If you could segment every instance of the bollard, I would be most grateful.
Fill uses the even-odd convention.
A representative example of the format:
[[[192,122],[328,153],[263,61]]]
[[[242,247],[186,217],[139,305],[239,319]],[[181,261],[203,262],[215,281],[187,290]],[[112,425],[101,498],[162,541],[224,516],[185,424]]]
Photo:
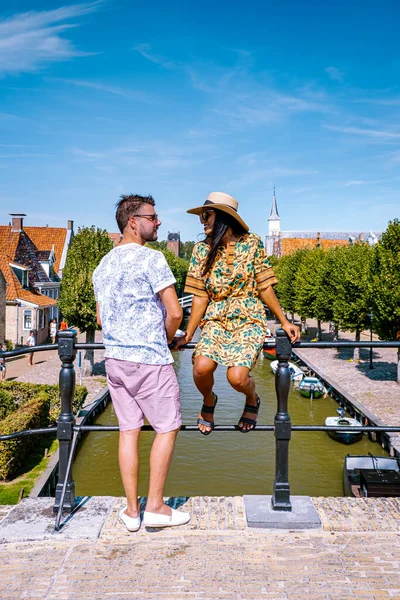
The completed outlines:
[[[75,422],[72,405],[75,386],[75,377],[74,362],[76,355],[75,343],[76,341],[76,331],[72,330],[59,331],[58,338],[58,353],[62,364],[59,379],[59,385],[61,400],[61,413],[57,425],[57,438],[59,441],[59,459],[58,482],[56,487],[55,500],[53,511],[57,512],[59,508],[62,494],[63,486],[67,472],[68,461],[71,450],[71,446],[73,437],[73,429]],[[75,492],[75,488],[71,469],[68,475],[68,480],[66,483],[66,488],[65,497],[63,505],[66,512],[72,512],[76,506]]]
[[[290,416],[288,412],[288,398],[290,387],[290,374],[288,362],[291,356],[292,350],[292,346],[286,334],[281,328],[276,331],[276,354],[278,361],[278,367],[275,376],[275,385],[277,397],[277,412],[275,416],[276,459],[275,476],[272,499],[272,507],[274,511],[292,511],[292,506],[290,500],[290,487],[288,479],[289,447],[289,443],[291,436],[291,425]]]

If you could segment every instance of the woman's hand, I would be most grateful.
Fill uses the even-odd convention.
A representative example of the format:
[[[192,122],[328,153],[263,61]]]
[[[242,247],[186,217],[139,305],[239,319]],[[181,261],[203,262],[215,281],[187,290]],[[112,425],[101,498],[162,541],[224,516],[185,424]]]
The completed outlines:
[[[298,326],[288,321],[286,321],[280,325],[282,328],[288,336],[292,345],[300,339],[300,330]]]
[[[185,345],[192,339],[188,336],[187,332],[184,332],[184,335],[181,335],[174,337],[170,345],[170,349],[173,351],[180,350],[182,350]]]

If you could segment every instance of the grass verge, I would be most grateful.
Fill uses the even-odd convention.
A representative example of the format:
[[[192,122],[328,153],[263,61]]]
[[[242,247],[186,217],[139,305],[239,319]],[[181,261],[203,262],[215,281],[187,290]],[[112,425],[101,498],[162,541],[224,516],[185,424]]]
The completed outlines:
[[[21,490],[24,489],[24,497],[28,496],[34,485],[37,478],[46,468],[50,458],[58,448],[58,441],[53,437],[47,436],[47,439],[41,439],[31,454],[26,462],[25,467],[26,471],[12,481],[0,483],[0,505],[12,505],[18,503]],[[48,449],[47,456],[44,457],[46,448]]]

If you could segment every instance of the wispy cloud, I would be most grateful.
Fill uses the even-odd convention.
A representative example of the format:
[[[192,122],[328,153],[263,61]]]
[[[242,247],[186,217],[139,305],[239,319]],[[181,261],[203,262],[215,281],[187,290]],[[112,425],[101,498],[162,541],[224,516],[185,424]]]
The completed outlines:
[[[373,99],[375,98],[360,98],[353,101],[356,103],[363,103],[376,105],[387,106],[391,106],[396,107],[400,106],[400,98],[396,97],[397,98],[388,98],[384,99],[380,98]]]
[[[343,83],[344,79],[344,75],[342,71],[341,71],[337,68],[332,66],[325,68],[325,71],[332,80],[341,83]]]
[[[171,70],[184,67],[184,64],[178,61],[173,61],[168,59],[163,56],[153,53],[149,44],[139,44],[132,48],[132,50],[136,51],[140,54],[146,59],[166,69]]]
[[[336,131],[343,133],[346,133],[354,135],[366,136],[374,138],[389,139],[400,139],[400,132],[394,132],[390,130],[378,130],[366,129],[354,127],[345,127],[339,126],[323,125],[324,128],[329,130]]]
[[[83,56],[88,54],[75,48],[72,42],[62,35],[69,29],[78,25],[66,22],[96,11],[100,8],[104,0],[99,1],[66,6],[47,11],[33,11],[17,14],[0,21],[0,75],[13,74],[25,72],[33,72],[38,70],[48,63],[70,59],[77,56]]]
[[[100,169],[104,169],[105,163],[107,168],[112,167],[128,166],[131,167],[136,166],[142,170],[151,170],[158,169],[168,171],[176,169],[185,169],[205,162],[212,159],[210,152],[205,153],[205,147],[197,144],[182,146],[172,144],[159,140],[154,140],[131,146],[123,145],[107,149],[101,152],[88,150],[80,148],[72,148],[74,155],[82,161],[90,162]],[[209,145],[206,149],[210,150]]]
[[[123,97],[132,100],[139,100],[144,102],[148,102],[152,99],[150,94],[140,91],[126,89],[122,87],[110,85],[95,81],[55,78],[46,78],[47,81],[52,81],[90,89],[107,93]]]

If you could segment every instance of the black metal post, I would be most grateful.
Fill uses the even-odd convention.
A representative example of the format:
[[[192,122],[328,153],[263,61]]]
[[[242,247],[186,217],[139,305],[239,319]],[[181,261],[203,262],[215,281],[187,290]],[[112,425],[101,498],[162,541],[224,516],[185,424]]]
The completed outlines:
[[[63,485],[67,476],[66,488],[63,505],[65,511],[70,512],[76,507],[75,490],[74,482],[72,476],[72,469],[68,470],[68,463],[73,437],[73,429],[75,422],[72,405],[75,386],[75,377],[74,362],[76,355],[76,350],[75,346],[76,338],[76,331],[72,330],[60,331],[58,335],[58,351],[62,364],[59,379],[59,385],[61,400],[61,413],[57,425],[57,437],[59,441],[59,463],[58,482],[56,487],[55,502],[53,508],[54,513],[58,511],[63,493]]]
[[[370,340],[372,343],[373,335],[372,325],[373,323],[373,313],[371,309],[370,316]],[[369,358],[369,369],[373,369],[373,349],[371,345],[370,349]]]
[[[290,416],[288,412],[288,398],[290,387],[290,374],[288,362],[291,356],[292,348],[290,341],[282,329],[276,330],[276,354],[278,361],[278,366],[275,377],[275,385],[277,397],[277,411],[275,418],[276,458],[276,468],[272,499],[272,506],[273,510],[282,511],[292,511],[292,506],[290,500],[290,487],[288,479],[289,453],[289,443],[291,436],[291,425]]]

